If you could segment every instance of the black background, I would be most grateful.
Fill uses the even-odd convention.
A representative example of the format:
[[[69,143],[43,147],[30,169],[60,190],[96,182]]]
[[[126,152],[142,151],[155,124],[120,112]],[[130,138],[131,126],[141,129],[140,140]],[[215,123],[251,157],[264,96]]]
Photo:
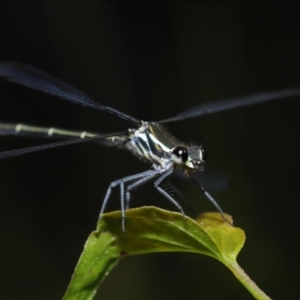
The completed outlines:
[[[37,3],[0,3],[0,59],[24,62],[43,69],[91,95],[101,103],[107,104],[143,120],[157,120],[169,117],[195,105],[217,99],[300,86],[300,6],[296,3],[220,3],[214,2],[168,3],[164,4],[145,2],[119,3],[105,2],[53,4],[47,1]],[[124,151],[102,148],[93,142],[45,151],[0,161],[0,299],[60,299],[63,295],[88,234],[94,229],[103,197],[108,185],[112,180],[144,170],[146,166]],[[232,180],[231,188],[222,193],[212,193],[224,210],[233,216],[235,224],[246,231],[247,239],[238,261],[253,280],[274,299],[293,299],[298,293],[299,241],[299,111],[299,97],[225,112],[170,124],[169,130],[182,140],[200,143],[209,135],[206,145],[209,165]],[[112,272],[99,290],[98,299],[253,299],[225,267],[207,257],[188,254],[159,254],[126,258]],[[105,133],[127,129],[128,124],[111,115],[87,109],[1,80],[0,85],[0,121],[5,122],[20,122],[82,130],[91,130]],[[174,209],[148,185],[134,193],[133,206],[152,205]],[[214,209],[198,190],[185,182],[179,186],[198,212],[210,211]],[[46,143],[43,139],[0,137],[0,151]],[[119,209],[119,193],[114,193],[109,210]]]

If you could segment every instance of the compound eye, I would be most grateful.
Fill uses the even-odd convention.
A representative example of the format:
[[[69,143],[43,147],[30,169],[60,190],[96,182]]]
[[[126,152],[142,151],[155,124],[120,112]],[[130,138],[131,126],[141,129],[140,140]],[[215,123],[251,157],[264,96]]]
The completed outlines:
[[[176,163],[181,164],[185,163],[187,161],[188,157],[188,152],[186,148],[182,146],[177,146],[179,147],[175,147],[172,152],[173,159]]]
[[[200,154],[200,160],[201,160],[205,161],[207,157],[206,151],[203,149],[199,150],[201,151]]]

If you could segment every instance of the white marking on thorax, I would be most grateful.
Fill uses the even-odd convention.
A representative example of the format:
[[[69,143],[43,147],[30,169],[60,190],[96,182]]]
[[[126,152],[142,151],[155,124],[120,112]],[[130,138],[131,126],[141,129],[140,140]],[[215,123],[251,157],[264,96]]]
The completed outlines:
[[[147,122],[142,122],[142,126],[135,130],[130,130],[131,135],[130,138],[130,142],[134,151],[139,155],[144,158],[152,162],[154,169],[164,169],[170,164],[171,158],[170,154],[172,150],[169,148],[158,139],[148,130],[149,126]]]

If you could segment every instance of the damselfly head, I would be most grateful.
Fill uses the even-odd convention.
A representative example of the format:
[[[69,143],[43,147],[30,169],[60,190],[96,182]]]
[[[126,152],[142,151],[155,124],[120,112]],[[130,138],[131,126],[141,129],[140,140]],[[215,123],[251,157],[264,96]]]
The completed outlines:
[[[203,165],[205,162],[205,152],[202,146],[190,146],[192,147],[177,146],[172,149],[172,157],[174,164],[183,166],[189,170],[197,171],[199,170],[203,171],[204,169]]]

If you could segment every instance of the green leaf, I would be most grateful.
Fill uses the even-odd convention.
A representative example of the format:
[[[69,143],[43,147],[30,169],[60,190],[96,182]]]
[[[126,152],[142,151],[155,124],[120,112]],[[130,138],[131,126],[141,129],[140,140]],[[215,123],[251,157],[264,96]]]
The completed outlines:
[[[84,250],[77,265],[70,284],[63,300],[84,300],[93,299],[100,284],[120,259],[128,255],[132,255],[159,252],[190,252],[208,255],[218,260],[228,267],[234,274],[257,299],[269,299],[246,275],[236,262],[236,257],[244,244],[245,236],[243,230],[232,226],[223,220],[219,213],[206,213],[195,221],[178,213],[167,211],[154,207],[144,207],[140,208],[127,210],[125,222],[126,233],[122,231],[120,211],[112,212],[104,214],[99,223],[96,231],[91,233],[85,245]],[[230,215],[225,217],[230,220]]]

